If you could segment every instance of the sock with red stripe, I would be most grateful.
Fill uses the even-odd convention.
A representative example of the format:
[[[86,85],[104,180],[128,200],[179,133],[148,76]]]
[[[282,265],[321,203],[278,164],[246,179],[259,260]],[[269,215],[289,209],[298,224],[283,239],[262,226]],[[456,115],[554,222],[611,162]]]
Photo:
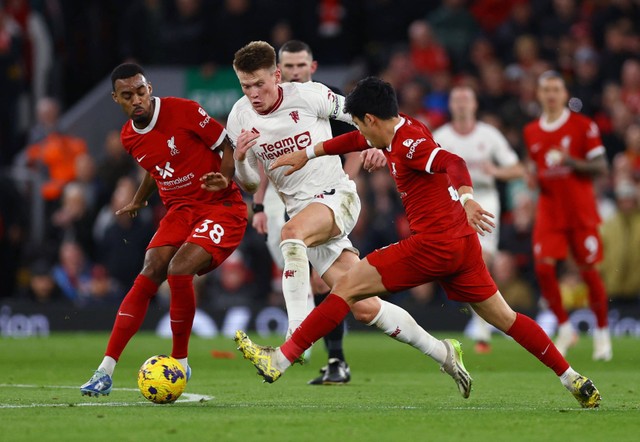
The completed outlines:
[[[169,284],[171,293],[170,306],[170,319],[173,338],[173,346],[171,356],[177,359],[187,358],[189,341],[195,313],[195,295],[193,285],[193,275],[169,275],[167,279]]]
[[[506,333],[528,351],[535,356],[544,364],[553,370],[559,376],[563,374],[570,366],[563,356],[562,356],[548,336],[537,323],[527,316],[517,313],[516,320]]]

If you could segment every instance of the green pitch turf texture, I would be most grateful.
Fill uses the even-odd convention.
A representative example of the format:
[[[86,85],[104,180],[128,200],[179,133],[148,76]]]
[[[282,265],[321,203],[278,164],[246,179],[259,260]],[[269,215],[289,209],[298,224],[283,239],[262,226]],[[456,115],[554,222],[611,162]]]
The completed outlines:
[[[471,341],[458,335],[465,351],[465,362],[475,381],[470,399],[463,400],[451,378],[439,372],[438,365],[411,348],[374,332],[347,334],[345,345],[353,380],[346,386],[307,386],[327,359],[322,343],[316,344],[309,365],[292,367],[276,384],[263,384],[253,368],[235,349],[234,342],[229,338],[204,339],[192,337],[189,360],[194,372],[184,396],[173,405],[154,405],[142,398],[136,383],[138,366],[151,355],[170,352],[171,342],[146,333],[135,336],[118,364],[111,396],[96,398],[81,397],[78,387],[89,378],[102,357],[108,334],[54,334],[48,338],[0,339],[1,372],[0,387],[0,441],[330,441],[623,441],[640,440],[640,340],[620,337],[614,341],[615,360],[608,362],[591,362],[591,338],[584,336],[569,356],[574,368],[592,378],[603,396],[600,410],[583,410],[552,372],[513,342],[501,336],[495,336],[491,355],[475,355]],[[257,342],[274,345],[279,343],[279,337],[263,338],[252,336]],[[448,335],[435,333],[441,339]]]

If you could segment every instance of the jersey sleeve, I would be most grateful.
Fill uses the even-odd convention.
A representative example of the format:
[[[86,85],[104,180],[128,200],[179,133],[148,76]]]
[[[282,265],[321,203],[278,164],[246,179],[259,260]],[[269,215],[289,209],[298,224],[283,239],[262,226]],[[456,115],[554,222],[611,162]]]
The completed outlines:
[[[446,173],[454,186],[457,190],[462,186],[466,186],[473,187],[471,177],[465,162],[463,158],[441,148],[436,148],[433,153],[433,157],[430,166],[431,173]]]
[[[505,137],[498,130],[491,126],[489,128],[489,132],[491,140],[492,153],[492,160],[502,167],[506,167],[513,166],[518,163],[519,159],[515,151],[511,147]]]
[[[344,112],[344,104],[345,100],[344,96],[335,93],[325,85],[315,82],[308,82],[303,85],[308,91],[307,95],[309,104],[319,118],[335,120],[341,121],[346,123],[353,124],[351,116]]]
[[[597,125],[594,121],[585,118],[585,122],[587,126],[585,134],[586,137],[585,150],[584,154],[585,158],[589,160],[605,154],[605,148],[602,142],[599,129]]]
[[[323,142],[323,148],[326,154],[331,155],[337,155],[357,151],[362,151],[368,149],[370,146],[365,138],[357,131],[353,131],[348,133],[347,133]]]
[[[227,121],[226,128],[229,136],[234,146],[234,148],[240,134],[241,128],[241,124],[239,120],[235,105],[231,110],[228,116]]]
[[[536,153],[532,151],[531,147],[532,145],[532,133],[534,130],[534,123],[530,123],[526,125],[523,131],[523,140],[525,147],[526,153],[530,160],[536,162]]]
[[[226,129],[214,119],[195,101],[185,100],[184,111],[185,120],[188,122],[188,127],[209,147],[214,150],[221,144],[227,134]]]

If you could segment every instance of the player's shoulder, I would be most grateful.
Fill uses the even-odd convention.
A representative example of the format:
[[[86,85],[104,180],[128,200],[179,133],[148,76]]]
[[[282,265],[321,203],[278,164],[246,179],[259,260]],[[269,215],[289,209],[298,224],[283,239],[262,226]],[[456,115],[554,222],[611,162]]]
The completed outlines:
[[[432,134],[427,127],[417,120],[403,115],[404,121],[402,125],[397,129],[395,141],[404,146],[413,149],[427,145],[431,146],[435,145]]]
[[[479,121],[476,126],[477,133],[481,138],[488,137],[494,140],[498,140],[498,141],[506,139],[502,132],[494,126],[490,124],[485,122]]]
[[[302,83],[297,82],[289,83],[284,83],[281,85],[283,89],[285,95],[298,95],[303,98],[308,97],[319,96],[323,96],[330,92],[330,89],[326,86],[324,84],[312,81]]]
[[[575,123],[576,124],[587,126],[591,125],[593,121],[587,116],[583,114],[576,112],[570,111],[570,113],[569,120]]]
[[[239,116],[251,111],[252,111],[252,107],[250,102],[248,98],[244,95],[235,102],[230,111],[228,117],[228,121],[234,120],[240,117]]]
[[[170,109],[179,108],[186,108],[201,107],[198,103],[192,100],[185,98],[169,96],[167,97],[163,97],[159,98],[161,103],[161,109],[166,108]]]
[[[533,131],[537,131],[541,130],[540,123],[540,119],[536,118],[525,125],[523,130],[525,134]]]
[[[446,124],[442,125],[436,129],[432,132],[434,137],[434,138],[438,139],[437,138],[451,135],[453,131],[452,126],[450,123],[444,123]]]

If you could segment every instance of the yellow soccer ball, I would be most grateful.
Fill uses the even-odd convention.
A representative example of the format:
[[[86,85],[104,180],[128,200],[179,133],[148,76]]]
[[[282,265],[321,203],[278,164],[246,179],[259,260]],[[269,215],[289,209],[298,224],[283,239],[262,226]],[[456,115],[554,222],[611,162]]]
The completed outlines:
[[[156,355],[148,359],[144,362],[139,370],[138,377],[138,386],[143,396],[152,402],[159,404],[174,403],[184,391],[186,386],[186,374],[181,364],[175,359],[166,355]]]

